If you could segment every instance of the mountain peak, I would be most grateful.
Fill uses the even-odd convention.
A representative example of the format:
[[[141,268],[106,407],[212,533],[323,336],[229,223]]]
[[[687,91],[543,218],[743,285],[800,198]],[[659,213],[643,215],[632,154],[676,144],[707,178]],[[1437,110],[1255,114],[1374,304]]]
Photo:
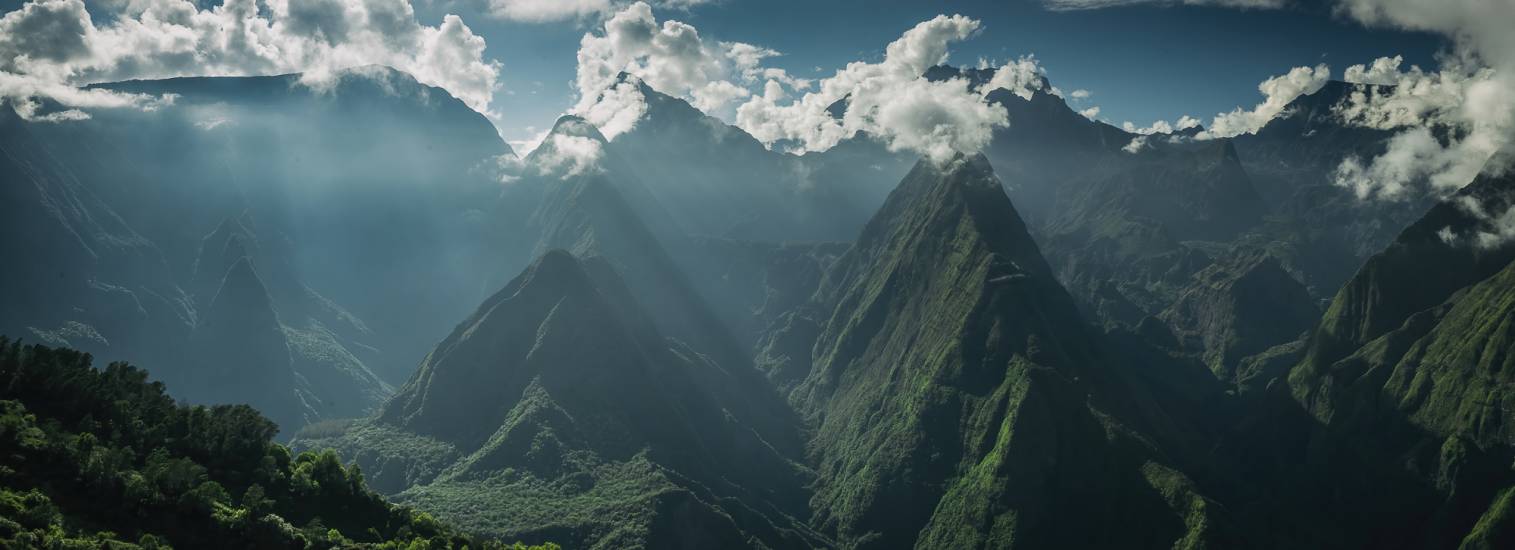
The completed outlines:
[[[213,320],[218,314],[233,315],[259,326],[277,326],[278,322],[267,288],[262,279],[255,270],[251,259],[245,255],[237,258],[226,272],[219,289],[211,303],[210,314]]]
[[[1069,540],[1048,521],[1066,501],[1072,509],[1087,510],[1081,501],[1065,497],[1066,488],[1145,491],[1134,471],[1152,466],[1151,459],[1124,459],[1096,465],[1085,462],[1088,456],[1108,456],[1115,447],[1110,423],[1135,420],[1134,427],[1157,423],[1159,417],[1124,374],[1103,364],[1100,344],[1047,264],[987,161],[980,155],[960,155],[941,165],[921,160],[892,193],[856,242],[829,270],[811,305],[830,317],[815,330],[808,365],[780,359],[762,364],[804,376],[789,397],[816,425],[813,444],[820,479],[812,503],[817,524],[828,526],[844,547],[866,540],[896,540],[923,547],[997,547],[1012,539],[1050,547]],[[995,542],[964,528],[964,516],[978,523],[1009,526]],[[1158,504],[1130,507],[1152,517],[1184,514]],[[1102,515],[1090,521],[1129,526],[1120,515]]]
[[[557,119],[548,135],[557,135],[587,138],[602,144],[608,141],[597,127],[577,115],[563,115]]]
[[[954,232],[956,237],[984,243],[988,252],[1015,259],[1014,263],[1048,277],[1051,273],[1019,214],[1011,203],[985,155],[957,153],[951,160],[939,164],[928,159],[921,159],[889,197],[879,212],[865,227],[856,248],[875,246],[891,239],[938,238],[944,235],[932,235],[931,231]],[[900,234],[901,229],[913,227],[921,233],[912,235]]]
[[[616,311],[603,299],[578,259],[564,250],[550,250],[485,302],[426,357],[415,374],[380,411],[379,419],[423,433],[457,441],[476,441],[489,435],[504,419],[496,403],[503,396],[518,396],[534,379],[562,369],[574,369],[578,376],[607,376],[605,357],[591,362],[564,356],[576,347],[586,345],[613,355],[634,349]]]

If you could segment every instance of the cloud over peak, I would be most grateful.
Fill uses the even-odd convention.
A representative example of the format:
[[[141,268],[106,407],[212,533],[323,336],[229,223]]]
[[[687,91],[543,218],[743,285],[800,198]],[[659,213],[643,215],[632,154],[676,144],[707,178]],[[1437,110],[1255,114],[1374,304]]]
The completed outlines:
[[[637,1],[616,13],[604,22],[599,31],[583,34],[577,56],[576,87],[580,98],[572,111],[600,127],[607,137],[612,138],[631,129],[646,107],[636,86],[619,78],[622,72],[660,92],[685,99],[706,113],[722,113],[737,101],[753,95],[747,86],[764,76],[796,86],[807,86],[809,81],[792,78],[779,69],[765,69],[760,66],[764,59],[779,55],[777,51],[745,43],[707,40],[693,26],[674,20],[657,21],[649,4]]]
[[[580,99],[571,111],[596,125],[610,140],[632,129],[647,109],[639,87],[644,84],[659,92],[684,99],[705,113],[730,120],[769,146],[781,142],[797,144],[795,152],[825,150],[862,131],[876,137],[895,150],[909,150],[943,160],[958,152],[976,152],[988,144],[992,128],[1009,124],[1004,109],[993,105],[964,78],[930,81],[923,76],[929,68],[946,62],[950,45],[973,36],[980,29],[979,21],[960,15],[941,15],[915,25],[886,46],[882,62],[854,62],[819,81],[799,78],[763,63],[780,52],[754,44],[718,41],[703,37],[695,27],[676,20],[657,21],[650,4],[636,1],[608,18],[599,30],[586,33],[580,41],[576,85]],[[1013,61],[995,75],[993,87],[1003,87],[1025,95],[1042,86],[1040,69],[1030,57]],[[837,103],[847,106],[840,118],[828,110]]]
[[[485,42],[455,15],[447,15],[436,27],[419,23],[408,0],[229,0],[204,9],[189,0],[137,0],[128,2],[102,24],[97,24],[82,0],[36,0],[0,18],[0,70],[11,80],[29,83],[6,88],[6,100],[15,105],[33,104],[38,96],[53,98],[64,104],[78,96],[60,90],[100,82],[192,76],[236,76],[305,73],[307,81],[316,82],[351,67],[385,65],[410,73],[423,83],[441,87],[481,113],[488,114],[501,69],[500,63],[484,58]],[[119,107],[144,106],[140,99],[122,98]]]
[[[1338,12],[1367,25],[1439,33],[1452,40],[1455,50],[1441,60],[1440,71],[1426,72],[1416,66],[1401,72],[1401,57],[1385,58],[1349,69],[1348,78],[1365,84],[1393,84],[1390,89],[1360,87],[1336,109],[1347,123],[1399,132],[1389,142],[1386,152],[1372,159],[1348,158],[1338,167],[1336,184],[1353,189],[1359,197],[1395,199],[1414,192],[1446,195],[1471,183],[1479,174],[1498,175],[1508,173],[1515,166],[1515,32],[1515,2],[1499,1],[1387,0],[1341,0]],[[1470,209],[1489,229],[1478,234],[1480,246],[1492,246],[1515,238],[1512,213],[1491,214],[1481,208]]]
[[[763,92],[738,108],[736,124],[769,145],[782,140],[798,144],[797,152],[825,150],[863,131],[882,140],[893,150],[911,150],[941,161],[951,157],[954,152],[978,152],[991,140],[993,128],[1009,124],[1006,111],[983,97],[990,88],[1003,87],[1024,95],[1041,86],[1040,69],[1030,57],[1006,64],[981,91],[971,89],[968,79],[956,78],[933,82],[923,77],[927,69],[946,62],[950,45],[975,35],[980,27],[979,21],[960,15],[941,15],[913,26],[885,48],[885,57],[880,63],[854,62],[819,82],[816,90],[789,101],[779,86],[767,86]],[[841,103],[847,107],[840,117],[833,116],[830,106]]]
[[[1255,133],[1273,119],[1284,113],[1290,103],[1302,96],[1314,94],[1329,82],[1331,71],[1327,65],[1321,64],[1314,67],[1304,66],[1292,68],[1288,73],[1270,78],[1261,83],[1258,88],[1265,98],[1263,102],[1248,110],[1238,108],[1228,113],[1217,114],[1208,129],[1196,136],[1201,139],[1223,138]]]

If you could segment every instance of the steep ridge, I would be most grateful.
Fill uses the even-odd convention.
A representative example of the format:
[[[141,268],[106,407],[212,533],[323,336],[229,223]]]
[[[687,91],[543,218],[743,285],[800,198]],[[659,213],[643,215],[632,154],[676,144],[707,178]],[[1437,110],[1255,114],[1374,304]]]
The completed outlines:
[[[247,403],[266,414],[289,432],[315,418],[315,412],[297,396],[296,381],[287,341],[265,286],[249,259],[242,257],[228,269],[219,288],[190,340],[189,371],[183,374],[180,392],[190,401],[198,403]]]
[[[634,175],[627,174],[626,163],[606,148],[607,142],[594,127],[578,119],[566,117],[558,122],[552,134],[587,140],[601,152],[593,166],[574,173],[552,166],[561,155],[551,136],[525,160],[526,170],[535,178],[522,184],[538,187],[535,210],[526,219],[523,235],[534,241],[532,254],[539,255],[553,249],[564,249],[581,257],[600,256],[616,268],[661,332],[713,357],[721,365],[743,364],[747,356],[732,335],[728,326],[715,314],[691,281],[688,258],[678,262],[668,250],[694,251],[686,236],[669,223],[670,216]],[[520,195],[505,200],[520,201]]]
[[[1165,459],[1159,441],[1177,441],[1181,430],[1149,399],[1147,390],[1101,355],[1099,339],[1087,329],[1067,293],[1059,286],[984,157],[960,157],[941,168],[923,160],[900,184],[854,246],[830,269],[816,297],[816,308],[828,312],[806,364],[783,367],[805,373],[790,398],[815,426],[810,449],[820,477],[812,504],[813,524],[846,546],[862,548],[956,547],[1145,546],[1160,547],[1226,540],[1225,514]]]
[[[554,539],[568,546],[629,548],[808,547],[826,544],[791,516],[804,510],[806,471],[781,449],[795,450],[796,427],[789,418],[734,415],[745,388],[731,382],[729,370],[673,340],[663,338],[609,264],[595,257],[582,262],[566,251],[551,250],[485,303],[432,352],[413,377],[374,418],[349,427],[333,439],[305,439],[296,444],[334,444],[375,476],[376,487],[399,492],[398,499],[434,510],[470,528],[521,540]]]
[[[1272,498],[1271,511],[1258,513],[1286,541],[1285,533],[1308,533],[1303,540],[1339,548],[1495,548],[1507,545],[1515,517],[1510,515],[1510,496],[1515,487],[1515,446],[1508,430],[1512,382],[1509,368],[1515,283],[1510,245],[1480,246],[1467,237],[1484,225],[1467,210],[1472,203],[1497,213],[1513,204],[1515,179],[1482,177],[1451,199],[1432,208],[1382,252],[1371,258],[1337,294],[1317,327],[1297,350],[1283,350],[1268,362],[1299,358],[1292,371],[1273,371],[1271,380],[1260,380],[1253,415],[1217,453],[1245,455],[1249,478],[1280,481],[1262,492]]]
[[[289,244],[273,239],[260,239],[255,229],[259,225],[248,212],[235,218],[228,218],[202,240],[200,254],[194,265],[194,278],[190,284],[197,306],[208,307],[227,272],[238,262],[247,261],[260,276],[272,305],[278,312],[280,328],[285,338],[305,403],[312,413],[311,421],[323,418],[349,418],[367,415],[392,392],[393,388],[367,365],[383,357],[373,334],[363,321],[303,283],[290,264]],[[286,435],[292,434],[301,425],[282,425]]]
[[[1191,276],[1212,262],[1210,249],[1225,247],[1262,223],[1267,212],[1233,146],[1228,140],[1196,141],[1189,134],[1141,136],[1079,114],[1044,80],[1017,93],[1003,88],[989,91],[986,97],[1010,115],[1010,126],[996,129],[984,153],[1006,181],[1006,190],[1023,215],[1060,281],[1068,288],[1081,308],[1106,327],[1133,327],[1172,304]],[[937,66],[926,72],[929,79],[965,78],[980,88],[992,80],[994,71]]]
[[[1393,243],[1365,263],[1354,278],[1337,293],[1313,334],[1301,365],[1289,375],[1298,397],[1325,418],[1329,416],[1331,397],[1321,391],[1328,392],[1331,365],[1402,325],[1416,314],[1441,304],[1460,290],[1491,276],[1515,258],[1515,251],[1508,247],[1482,248],[1467,242],[1460,245],[1447,242],[1446,236],[1469,235],[1483,228],[1478,218],[1465,209],[1470,202],[1489,212],[1501,212],[1515,202],[1515,178],[1482,177],[1458,193],[1454,198],[1435,205],[1419,220],[1405,229]]]

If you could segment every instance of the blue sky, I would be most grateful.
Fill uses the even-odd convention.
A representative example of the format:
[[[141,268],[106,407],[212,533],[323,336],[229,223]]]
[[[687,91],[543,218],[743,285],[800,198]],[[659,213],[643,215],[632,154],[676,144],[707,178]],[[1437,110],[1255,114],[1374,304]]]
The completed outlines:
[[[1077,107],[1101,106],[1101,118],[1145,125],[1157,119],[1174,120],[1185,114],[1207,120],[1216,113],[1259,103],[1258,82],[1298,66],[1327,62],[1337,78],[1345,67],[1384,56],[1403,55],[1407,64],[1435,67],[1435,54],[1448,46],[1435,35],[1372,29],[1333,15],[1329,9],[1296,1],[1283,10],[1241,10],[1217,7],[1142,5],[1078,11],[1051,12],[1034,0],[909,2],[896,0],[775,0],[753,1],[725,0],[686,9],[654,9],[658,19],[676,19],[696,26],[703,37],[763,45],[785,54],[764,62],[803,77],[824,77],[852,60],[878,61],[885,46],[914,24],[940,14],[960,13],[983,22],[980,34],[953,47],[951,63],[973,65],[983,56],[997,61],[1032,53],[1039,59],[1053,83],[1066,91],[1083,88],[1094,94]],[[522,139],[545,127],[574,103],[573,80],[579,37],[600,23],[595,18],[543,23],[503,21],[480,13],[477,3],[453,1],[416,2],[417,18],[432,25],[447,13],[457,13],[489,44],[485,54],[504,64],[495,107],[503,113],[502,131],[508,139]]]

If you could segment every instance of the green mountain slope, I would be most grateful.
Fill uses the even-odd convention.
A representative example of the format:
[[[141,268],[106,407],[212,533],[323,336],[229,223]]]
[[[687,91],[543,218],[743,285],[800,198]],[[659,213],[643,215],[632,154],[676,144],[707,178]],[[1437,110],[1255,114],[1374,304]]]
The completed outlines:
[[[811,448],[818,475],[811,522],[846,546],[862,548],[1017,547],[1199,547],[1225,538],[1224,512],[1167,462],[1157,442],[1178,431],[1144,396],[1146,392],[1108,361],[1029,236],[983,157],[961,157],[944,166],[917,164],[869,223],[859,241],[829,270],[814,306],[829,312],[805,365],[784,366],[807,373],[790,398],[815,425]]]
[[[1304,456],[1313,480],[1331,490],[1302,490],[1303,497],[1318,500],[1327,512],[1327,534],[1352,547],[1496,548],[1511,527],[1508,494],[1515,481],[1511,402],[1515,397],[1511,355],[1515,342],[1515,251],[1507,244],[1489,248],[1449,236],[1466,235],[1482,226],[1467,204],[1501,212],[1512,203],[1515,179],[1485,177],[1462,191],[1459,197],[1436,206],[1386,250],[1371,259],[1338,294],[1302,351],[1300,363],[1288,373],[1286,390],[1315,423]]]
[[[789,453],[798,449],[798,431],[789,416],[751,405],[763,389],[744,384],[733,371],[673,339],[665,339],[608,262],[594,257],[582,262],[563,250],[549,251],[462,323],[426,360],[415,375],[374,418],[304,444],[333,444],[350,453],[403,501],[425,506],[466,526],[512,538],[562,541],[573,546],[614,548],[809,547],[825,543],[793,517],[804,511],[808,473]]]
[[[1250,254],[1221,260],[1200,271],[1169,308],[1158,316],[1177,332],[1182,348],[1201,356],[1204,362],[1220,380],[1232,381],[1242,358],[1261,353],[1274,346],[1295,340],[1314,326],[1320,314],[1308,291],[1269,255]]]
[[[245,405],[205,407],[177,405],[160,382],[149,382],[145,371],[120,363],[93,369],[89,355],[70,350],[25,345],[0,337],[0,488],[0,544],[8,548],[405,548],[512,548],[461,534],[426,514],[393,505],[367,489],[359,469],[344,467],[333,452],[293,454],[271,440],[278,427]]]

